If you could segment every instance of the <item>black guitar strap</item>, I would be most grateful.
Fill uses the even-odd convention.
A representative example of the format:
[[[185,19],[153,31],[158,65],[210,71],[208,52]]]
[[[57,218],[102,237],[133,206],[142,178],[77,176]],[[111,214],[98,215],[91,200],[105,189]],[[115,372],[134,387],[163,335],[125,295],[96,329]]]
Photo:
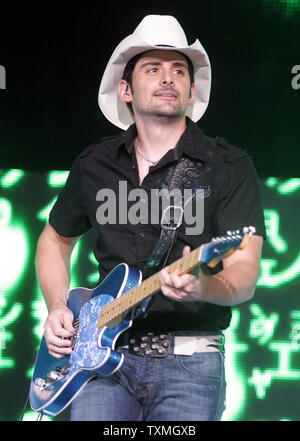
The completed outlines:
[[[161,223],[161,232],[160,237],[151,255],[146,264],[148,268],[152,268],[157,267],[160,265],[162,258],[166,255],[162,268],[166,265],[170,253],[175,241],[177,234],[178,229],[182,223],[183,213],[183,208],[180,206],[175,206],[173,205],[166,208],[162,214]]]
[[[161,233],[158,241],[154,249],[145,266],[146,270],[150,270],[156,268],[162,269],[166,266],[171,251],[176,240],[178,230],[182,223],[184,211],[183,200],[181,206],[172,205],[166,208],[162,214],[161,223]],[[184,187],[186,168],[186,158],[182,157],[177,163],[174,169],[169,187],[169,191],[176,189],[182,191]],[[149,298],[135,311],[135,317],[140,316],[142,318],[146,317],[148,311],[151,305],[153,297]],[[213,158],[214,149],[210,148],[207,151],[208,160],[207,165],[207,169],[209,169],[209,164]],[[164,259],[162,264],[163,257]]]
[[[153,251],[146,264],[146,269],[151,270],[151,269],[160,267],[160,269],[164,268],[167,264],[170,253],[176,240],[178,230],[182,223],[184,211],[182,205],[171,205],[166,207],[162,214],[161,221],[161,233],[157,243],[153,250]],[[171,181],[169,185],[169,191],[175,188],[181,187],[181,185],[177,185],[182,183],[183,179],[184,168],[178,166],[181,162],[180,160],[174,169]],[[135,310],[133,318],[139,317],[141,318],[145,318],[154,298],[150,297],[139,307]],[[163,263],[162,262],[163,257],[165,257]]]
[[[171,205],[164,210],[161,220],[161,232],[160,237],[146,265],[147,268],[158,268],[161,264],[163,257],[167,255],[161,268],[163,268],[166,264],[172,248],[176,240],[177,232],[183,221],[184,207],[195,195],[195,194],[187,201],[183,201],[182,194],[185,186],[187,169],[189,169],[189,172],[196,173],[191,167],[191,161],[183,156],[177,163],[173,171],[171,180],[168,186],[168,190],[169,192],[178,190],[178,194],[180,198],[180,205]],[[213,153],[213,149],[208,149],[207,154],[210,162]]]

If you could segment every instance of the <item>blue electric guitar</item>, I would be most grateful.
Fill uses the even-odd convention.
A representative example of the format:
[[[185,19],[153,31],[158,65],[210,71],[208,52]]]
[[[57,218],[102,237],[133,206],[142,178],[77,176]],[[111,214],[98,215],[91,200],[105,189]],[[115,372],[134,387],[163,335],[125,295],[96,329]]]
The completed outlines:
[[[122,263],[113,269],[103,281],[95,289],[77,288],[70,291],[68,299],[68,306],[74,314],[74,326],[77,331],[72,344],[73,349],[71,354],[58,359],[49,354],[45,339],[42,339],[36,359],[34,371],[30,389],[30,404],[33,410],[51,416],[57,415],[67,407],[89,380],[96,375],[109,376],[119,369],[123,362],[124,355],[118,351],[114,350],[118,337],[131,326],[136,314],[137,309],[149,302],[151,296],[160,291],[161,284],[158,273],[142,282],[142,276],[139,270]],[[188,273],[203,262],[212,268],[221,260],[237,250],[245,247],[251,235],[255,230],[252,226],[240,232],[232,233],[225,236],[213,239],[210,243],[203,245],[178,260],[169,266],[171,271],[179,268],[179,274]]]

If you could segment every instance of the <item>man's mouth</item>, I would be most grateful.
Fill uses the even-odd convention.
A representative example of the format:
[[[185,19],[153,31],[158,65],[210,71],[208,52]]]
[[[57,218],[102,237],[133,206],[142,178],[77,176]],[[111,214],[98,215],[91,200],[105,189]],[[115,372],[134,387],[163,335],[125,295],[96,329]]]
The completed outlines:
[[[159,92],[156,92],[154,95],[154,96],[168,99],[172,99],[177,98],[177,94],[173,92],[167,91],[163,91]]]

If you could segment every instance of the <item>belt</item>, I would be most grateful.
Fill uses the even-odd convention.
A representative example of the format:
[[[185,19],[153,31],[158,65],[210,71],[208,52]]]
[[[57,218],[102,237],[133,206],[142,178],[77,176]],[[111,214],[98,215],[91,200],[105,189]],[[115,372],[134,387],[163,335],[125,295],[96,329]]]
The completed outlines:
[[[178,335],[174,333],[159,333],[150,332],[142,334],[135,334],[128,337],[128,343],[118,347],[118,351],[122,348],[128,349],[129,353],[140,356],[158,358],[164,358],[170,355],[192,355],[199,352],[224,352],[224,338],[223,334],[205,335]]]

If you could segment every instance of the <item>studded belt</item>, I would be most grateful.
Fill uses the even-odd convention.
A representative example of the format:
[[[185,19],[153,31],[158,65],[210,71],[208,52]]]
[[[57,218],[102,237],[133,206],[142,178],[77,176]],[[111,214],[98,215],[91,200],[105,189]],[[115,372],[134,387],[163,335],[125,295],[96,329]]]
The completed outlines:
[[[179,336],[172,333],[157,333],[149,332],[144,334],[136,334],[128,338],[128,344],[121,346],[127,348],[129,353],[134,354],[139,356],[159,358],[163,358],[169,355],[191,355],[196,352],[209,352],[224,351],[223,340],[223,334],[205,335],[189,335]]]

